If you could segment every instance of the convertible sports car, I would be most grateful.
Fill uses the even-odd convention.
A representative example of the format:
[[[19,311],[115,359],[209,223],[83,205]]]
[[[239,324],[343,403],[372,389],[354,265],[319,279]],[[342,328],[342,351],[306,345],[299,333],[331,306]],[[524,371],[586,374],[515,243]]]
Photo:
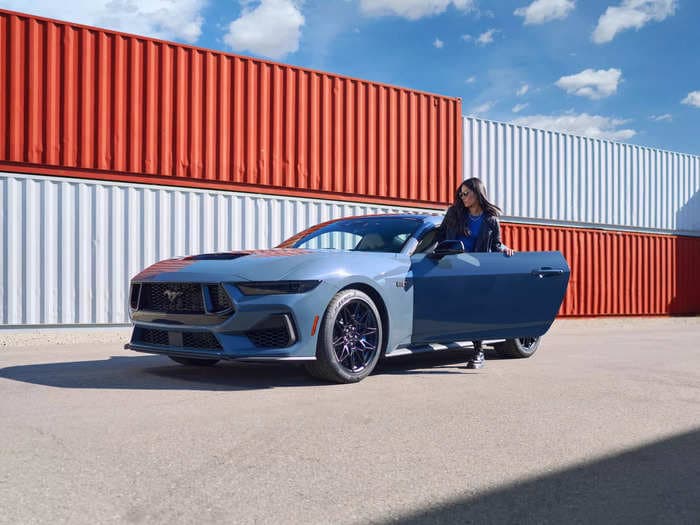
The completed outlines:
[[[529,357],[536,351],[541,336],[549,329],[562,302],[571,272],[561,252],[521,252],[508,257],[500,253],[463,253],[460,241],[435,242],[441,216],[404,214],[361,216],[329,221],[300,232],[273,249],[212,253],[172,259],[154,264],[133,278],[130,293],[130,313],[134,326],[131,342],[125,347],[142,352],[164,354],[185,365],[212,365],[220,360],[277,361],[301,361],[313,376],[342,383],[355,382],[369,375],[381,357],[466,345],[477,339],[494,344],[499,353],[511,357]]]

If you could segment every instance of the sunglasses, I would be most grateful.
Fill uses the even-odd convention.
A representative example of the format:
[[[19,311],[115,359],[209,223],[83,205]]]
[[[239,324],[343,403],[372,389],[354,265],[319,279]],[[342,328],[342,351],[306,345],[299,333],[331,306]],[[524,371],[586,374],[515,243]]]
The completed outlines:
[[[471,193],[469,190],[465,192],[459,191],[457,194],[458,197],[461,198],[469,195]]]

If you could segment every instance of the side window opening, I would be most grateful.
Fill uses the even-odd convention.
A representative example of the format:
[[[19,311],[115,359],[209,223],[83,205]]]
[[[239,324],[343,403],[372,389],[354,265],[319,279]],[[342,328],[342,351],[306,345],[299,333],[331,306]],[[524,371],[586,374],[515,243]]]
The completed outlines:
[[[423,237],[419,242],[413,254],[426,253],[430,251],[434,247],[437,242],[436,240],[438,232],[437,228],[434,228],[426,233]]]

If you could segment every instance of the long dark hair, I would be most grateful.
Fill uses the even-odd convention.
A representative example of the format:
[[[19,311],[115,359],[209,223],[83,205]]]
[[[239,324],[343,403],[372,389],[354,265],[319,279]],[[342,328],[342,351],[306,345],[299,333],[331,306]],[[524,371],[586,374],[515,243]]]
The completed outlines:
[[[502,212],[500,208],[488,200],[484,183],[479,178],[473,177],[463,181],[457,188],[454,193],[455,198],[451,208],[455,212],[446,216],[446,221],[449,221],[448,227],[460,231],[465,231],[465,224],[468,211],[464,205],[460,195],[462,186],[466,186],[471,191],[475,194],[483,211],[486,216],[499,216]]]

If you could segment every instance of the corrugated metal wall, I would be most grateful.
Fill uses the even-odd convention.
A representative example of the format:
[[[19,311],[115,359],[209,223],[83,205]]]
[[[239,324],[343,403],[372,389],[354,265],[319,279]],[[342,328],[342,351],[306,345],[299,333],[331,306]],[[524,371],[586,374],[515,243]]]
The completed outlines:
[[[0,146],[0,169],[23,172],[38,167],[53,167],[43,174],[242,190],[322,194],[329,198],[379,200],[423,204],[446,202],[461,177],[461,100],[238,56],[12,13],[0,10],[0,137],[7,137]],[[10,163],[29,163],[21,168]]]
[[[128,279],[153,262],[174,256],[221,250],[271,247],[300,230],[327,219],[359,214],[410,211],[415,209],[235,193],[193,190],[0,173],[0,201],[3,207],[0,242],[4,249],[0,264],[0,325],[104,324],[127,323],[126,296]],[[679,237],[504,223],[504,240],[518,250],[562,250],[573,271],[561,315],[639,315],[700,312],[700,282],[697,278],[697,262],[700,258],[700,239]]]
[[[506,215],[504,238],[518,250],[561,249],[573,269],[570,287],[562,308],[562,315],[632,315],[700,313],[700,281],[694,280],[700,258],[700,157],[463,117],[459,100],[258,60],[0,10],[0,169],[9,172],[0,176],[1,325],[108,324],[127,322],[125,293],[128,278],[158,259],[195,252],[272,246],[299,230],[323,220],[347,215],[444,207],[452,201],[454,188],[463,177],[480,176]],[[648,231],[644,234],[606,230]]]
[[[301,230],[323,221],[343,216],[406,211],[412,209],[262,195],[185,189],[0,173],[0,246],[4,247],[0,261],[0,325],[66,324],[104,324],[127,323],[126,296],[129,279],[150,264],[169,257],[213,251],[272,247]]]
[[[700,157],[556,132],[533,129],[515,125],[465,117],[463,121],[464,143],[463,177],[479,176],[486,183],[490,196],[510,218],[532,221],[554,221],[619,228],[663,231],[696,236],[700,235]]]

